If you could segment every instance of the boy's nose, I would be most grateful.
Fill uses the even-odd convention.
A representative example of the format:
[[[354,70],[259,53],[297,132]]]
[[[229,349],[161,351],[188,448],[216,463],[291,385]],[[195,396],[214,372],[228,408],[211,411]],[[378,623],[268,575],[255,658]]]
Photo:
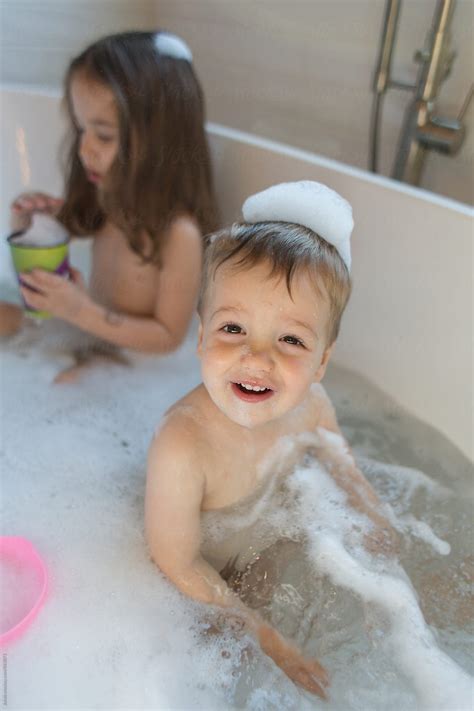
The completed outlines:
[[[274,364],[271,347],[252,345],[254,346],[246,346],[241,358],[243,365],[256,371],[261,370],[267,372],[271,370]]]

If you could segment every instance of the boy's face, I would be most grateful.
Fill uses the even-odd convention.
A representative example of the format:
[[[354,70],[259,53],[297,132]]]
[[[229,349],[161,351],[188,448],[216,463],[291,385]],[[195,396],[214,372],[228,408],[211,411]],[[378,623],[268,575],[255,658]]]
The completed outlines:
[[[201,359],[203,381],[215,405],[232,421],[247,428],[257,427],[282,417],[302,403],[308,394],[310,385],[323,377],[331,350],[325,345],[328,329],[329,307],[326,301],[318,296],[306,273],[296,274],[291,286],[292,296],[288,291],[285,278],[269,278],[269,264],[261,264],[246,270],[233,271],[231,260],[218,268],[214,280],[209,283],[205,296],[199,336],[198,351]]]

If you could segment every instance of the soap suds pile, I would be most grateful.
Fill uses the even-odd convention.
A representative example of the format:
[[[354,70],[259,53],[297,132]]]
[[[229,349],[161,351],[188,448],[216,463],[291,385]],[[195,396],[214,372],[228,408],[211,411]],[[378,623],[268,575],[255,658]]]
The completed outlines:
[[[168,583],[148,557],[143,534],[143,505],[146,454],[154,429],[168,406],[199,382],[194,331],[178,353],[162,358],[135,357],[133,367],[100,366],[78,387],[51,387],[51,379],[65,363],[46,355],[40,345],[41,325],[26,338],[2,347],[2,534],[29,537],[44,559],[51,579],[47,602],[28,632],[8,652],[9,708],[63,709],[67,708],[234,709],[358,711],[424,708],[447,709],[445,693],[457,694],[460,710],[471,681],[451,657],[466,669],[469,665],[463,631],[450,630],[450,637],[435,638],[416,611],[412,589],[400,569],[388,570],[365,556],[353,527],[367,525],[348,512],[342,495],[315,463],[307,460],[286,483],[292,502],[277,510],[278,490],[258,518],[275,532],[298,539],[304,533],[305,543],[277,586],[264,614],[328,668],[333,681],[328,705],[298,690],[248,638],[228,631],[219,636],[209,632],[214,612],[187,600]],[[440,487],[422,473],[411,479],[404,468],[376,463],[373,426],[348,424],[374,484],[407,526],[426,519],[422,536],[415,539],[406,531],[408,568],[415,551],[436,567],[454,554],[447,555],[447,539],[456,553],[458,539],[447,536],[460,516],[448,482]],[[376,447],[387,447],[395,427],[392,419]],[[438,500],[441,513],[428,514]]]
[[[341,196],[333,190],[322,184],[314,181],[304,180],[298,182],[277,184],[246,199],[242,208],[243,219],[248,222],[273,221],[280,221],[299,224],[306,226],[328,242],[335,246],[350,271],[351,263],[350,237],[354,224],[351,205]]]
[[[16,236],[14,241],[17,245],[41,247],[50,247],[62,244],[67,241],[69,236],[67,230],[56,220],[48,214],[34,213],[32,217],[31,225],[20,235]]]

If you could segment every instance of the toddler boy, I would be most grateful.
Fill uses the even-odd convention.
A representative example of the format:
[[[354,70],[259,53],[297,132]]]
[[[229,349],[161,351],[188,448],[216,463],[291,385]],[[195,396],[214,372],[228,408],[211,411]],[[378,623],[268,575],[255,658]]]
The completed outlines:
[[[206,252],[199,308],[200,322],[198,350],[202,365],[202,383],[169,410],[150,448],[146,500],[146,529],[151,555],[160,568],[182,592],[199,601],[221,606],[241,618],[258,639],[262,649],[297,683],[324,698],[328,679],[325,671],[315,660],[309,659],[241,601],[201,553],[200,515],[204,511],[218,511],[245,500],[267,479],[283,469],[290,471],[309,447],[347,494],[349,503],[367,515],[375,525],[381,541],[390,535],[390,526],[379,510],[376,494],[357,468],[340,431],[330,402],[321,384],[338,333],[340,321],[350,294],[350,235],[353,225],[350,205],[327,187],[310,181],[277,185],[249,198],[243,206],[244,221],[211,236]],[[294,444],[281,459],[278,442],[290,435]]]

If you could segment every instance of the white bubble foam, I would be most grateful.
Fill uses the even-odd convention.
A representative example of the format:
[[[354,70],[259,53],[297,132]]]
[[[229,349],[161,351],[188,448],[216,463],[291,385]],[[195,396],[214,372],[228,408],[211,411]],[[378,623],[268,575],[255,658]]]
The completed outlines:
[[[305,467],[298,467],[290,477],[268,486],[244,514],[238,506],[222,515],[217,514],[209,533],[221,542],[226,540],[234,545],[227,550],[228,555],[241,550],[246,564],[245,546],[256,538],[260,546],[252,553],[266,555],[263,549],[285,535],[295,540],[307,541],[314,575],[326,574],[332,582],[359,597],[371,615],[375,605],[380,612],[383,631],[377,643],[389,669],[396,668],[399,681],[406,679],[413,695],[405,708],[417,704],[419,708],[443,710],[468,709],[473,686],[471,677],[438,647],[436,640],[423,618],[415,592],[402,568],[394,561],[373,557],[363,548],[364,537],[371,532],[371,523],[365,516],[348,508],[345,494],[319,464],[308,457]],[[321,599],[310,605],[304,601],[298,588],[300,584],[293,574],[291,579],[295,583],[283,582],[276,587],[272,605],[272,620],[302,643],[311,633],[311,628],[320,613]],[[402,520],[396,519],[400,530],[420,538],[438,554],[447,555],[450,545],[438,538],[429,525],[405,515]],[[238,532],[241,525],[248,526],[251,534],[248,540]],[[431,481],[420,472],[417,484],[429,486]],[[291,449],[291,438],[283,438],[282,447],[289,453]],[[299,573],[303,577],[309,573],[302,566]],[[347,633],[341,621],[342,641]],[[403,699],[405,690],[396,689]],[[297,447],[304,438],[298,437]],[[309,444],[315,437],[307,437]],[[347,693],[343,698],[347,704]]]
[[[292,487],[299,492],[302,526],[309,537],[311,557],[319,572],[325,572],[335,584],[353,591],[369,604],[376,604],[385,613],[390,624],[390,629],[386,636],[386,644],[393,654],[393,661],[413,684],[422,708],[431,709],[469,709],[473,690],[472,678],[447,655],[439,649],[433,636],[423,618],[416,596],[403,571],[394,563],[382,563],[370,559],[367,553],[351,542],[350,536],[356,517],[351,513],[349,518],[341,505],[341,494],[329,476],[315,468],[297,470],[291,480]],[[437,551],[445,555],[450,547],[435,536],[429,527],[418,522],[416,534],[429,542]],[[360,518],[357,524],[363,532],[368,530]]]
[[[171,33],[165,32],[159,32],[155,38],[155,45],[160,54],[178,59],[183,59],[189,62],[192,62],[193,57],[190,49],[183,39]]]
[[[393,653],[393,661],[414,685],[421,708],[449,711],[470,711],[474,687],[472,678],[449,657],[438,648],[434,638],[424,620],[411,586],[398,577],[373,571],[362,565],[349,555],[337,538],[331,535],[324,535],[312,540],[313,558],[319,570],[324,570],[335,583],[353,590],[369,603],[378,605],[387,615],[390,622],[390,629],[386,639],[387,646]]]
[[[336,192],[324,185],[313,181],[304,180],[299,182],[283,183],[272,186],[263,191],[249,197],[244,203],[242,209],[243,219],[248,222],[280,221],[304,225],[315,232],[325,240],[336,248],[349,270],[351,265],[350,237],[353,227],[352,209],[349,203]]]
[[[15,238],[15,244],[27,246],[37,246],[49,247],[62,244],[68,240],[68,232],[59,222],[49,215],[40,213],[33,213],[31,225],[22,234]]]
[[[374,589],[383,588],[385,598],[377,602],[388,629],[394,594],[380,581],[387,572],[365,555],[360,543],[371,525],[363,515],[357,517],[347,508],[345,497],[322,469],[309,459],[286,482],[269,480],[249,507],[238,508],[229,525],[216,519],[213,534],[238,539],[240,527],[251,529],[247,542],[255,552],[285,536],[297,542],[291,550],[291,565],[280,580],[270,614],[328,668],[333,680],[328,705],[299,691],[245,636],[234,638],[229,631],[220,637],[205,633],[205,619],[214,612],[190,601],[171,586],[148,558],[143,529],[143,505],[146,451],[156,426],[167,408],[200,381],[195,355],[195,330],[179,351],[163,358],[134,357],[134,367],[97,366],[78,387],[53,387],[49,384],[57,369],[64,365],[39,347],[42,330],[39,326],[30,340],[2,346],[2,521],[3,533],[29,537],[46,563],[50,580],[48,598],[38,616],[9,656],[9,705],[13,708],[65,709],[72,708],[201,709],[207,711],[231,709],[319,709],[353,711],[410,710],[428,698],[433,668],[440,674],[432,693],[444,703],[442,683],[461,689],[456,671],[437,650],[431,637],[420,634],[416,649],[404,662],[415,670],[405,676],[402,657],[412,634],[403,611],[396,610],[403,624],[400,640],[386,629],[378,642],[378,628],[367,642],[365,605],[372,614]],[[401,575],[392,589],[410,604],[410,589]],[[309,554],[327,554],[319,573],[307,563]],[[279,455],[291,452],[291,441],[284,440]],[[308,547],[312,540],[323,541],[319,549]],[[422,659],[422,644],[427,640],[427,657]],[[424,629],[415,614],[415,631]],[[340,576],[336,587],[327,576]],[[403,514],[410,513],[408,499]]]
[[[432,529],[426,522],[418,520],[413,515],[409,514],[398,518],[399,525],[413,535],[431,546],[435,551],[441,555],[449,555],[451,548],[450,544],[436,536]]]

